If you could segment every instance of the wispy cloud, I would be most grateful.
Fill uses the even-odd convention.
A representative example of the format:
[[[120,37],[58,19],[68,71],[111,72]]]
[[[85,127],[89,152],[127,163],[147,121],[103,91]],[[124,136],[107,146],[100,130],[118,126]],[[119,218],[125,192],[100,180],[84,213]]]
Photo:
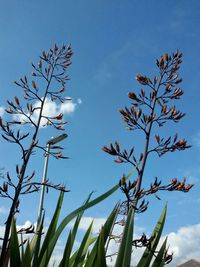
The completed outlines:
[[[79,227],[79,231],[80,230],[86,231],[93,220],[93,233],[98,233],[104,224],[106,220],[106,218],[100,218],[86,217],[82,217]],[[68,228],[69,227],[71,228],[74,224],[74,220],[68,224]]]

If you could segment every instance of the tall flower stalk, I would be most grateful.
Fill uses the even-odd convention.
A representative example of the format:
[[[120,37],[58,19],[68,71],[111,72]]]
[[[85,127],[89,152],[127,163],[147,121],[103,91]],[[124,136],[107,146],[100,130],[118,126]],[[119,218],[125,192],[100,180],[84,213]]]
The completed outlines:
[[[59,131],[64,129],[65,122],[63,120],[63,114],[58,114],[52,118],[44,113],[44,107],[48,98],[57,103],[66,101],[62,95],[65,90],[66,83],[69,78],[66,72],[71,63],[71,57],[73,53],[70,46],[64,45],[59,49],[56,43],[54,47],[47,52],[43,51],[37,66],[33,62],[32,65],[33,69],[32,76],[33,77],[30,81],[26,76],[20,78],[19,82],[14,83],[24,91],[23,100],[20,100],[18,96],[15,96],[13,101],[7,101],[8,105],[6,112],[11,116],[11,120],[5,121],[0,117],[0,125],[2,132],[2,136],[7,142],[16,144],[19,147],[21,155],[21,164],[16,166],[16,171],[17,181],[7,173],[7,178],[0,189],[0,196],[11,200],[10,210],[5,225],[5,230],[1,252],[0,261],[0,266],[3,266],[9,245],[9,238],[12,220],[12,216],[18,211],[20,196],[25,194],[29,194],[39,190],[42,184],[38,182],[33,182],[34,172],[30,175],[27,174],[27,167],[31,156],[36,149],[42,149],[46,154],[46,145],[41,145],[38,139],[38,135],[41,127],[45,127],[50,126]],[[52,146],[50,154],[56,158],[66,158],[61,154],[62,147],[58,146]],[[48,182],[44,185],[66,192],[66,188],[60,184],[54,185]],[[31,126],[29,132],[22,134],[19,127],[24,127],[25,124]],[[40,104],[35,105],[36,102]]]
[[[170,191],[177,191],[188,192],[193,185],[187,184],[185,178],[181,181],[175,178],[171,180],[165,185],[162,184],[162,181],[157,178],[150,184],[149,188],[143,188],[143,182],[145,179],[145,171],[148,159],[154,152],[160,157],[169,152],[182,151],[191,147],[184,138],[178,138],[177,134],[166,137],[161,137],[159,133],[159,128],[165,126],[166,123],[174,122],[177,123],[186,115],[178,110],[174,102],[180,99],[183,94],[183,90],[179,86],[182,81],[178,73],[182,62],[182,55],[178,50],[171,55],[165,54],[156,60],[156,65],[159,72],[151,78],[141,74],[136,75],[136,79],[142,87],[139,93],[129,91],[128,96],[131,101],[131,106],[119,110],[123,120],[126,124],[126,129],[133,132],[137,130],[143,133],[144,139],[144,144],[140,154],[136,156],[134,146],[129,151],[121,148],[118,142],[103,147],[103,151],[117,158],[115,162],[119,164],[128,163],[136,167],[137,173],[137,178],[135,181],[127,183],[123,177],[120,181],[121,189],[127,199],[121,204],[120,215],[125,216],[120,222],[124,222],[130,208],[130,207],[134,208],[136,212],[144,212],[148,207],[148,201],[144,200],[140,201],[143,197],[148,195],[153,194],[159,199],[158,192],[163,190]],[[134,241],[133,244],[137,245]]]

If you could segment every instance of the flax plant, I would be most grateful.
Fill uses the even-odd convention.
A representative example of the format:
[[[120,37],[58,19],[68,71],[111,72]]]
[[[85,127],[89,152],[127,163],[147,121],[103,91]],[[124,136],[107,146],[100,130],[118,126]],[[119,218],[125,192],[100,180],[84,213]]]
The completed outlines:
[[[23,97],[21,100],[19,96],[15,96],[13,100],[7,100],[8,107],[5,111],[10,115],[10,120],[5,121],[0,117],[0,126],[2,133],[2,137],[8,142],[17,145],[21,154],[21,160],[20,164],[16,165],[16,179],[8,173],[6,179],[0,188],[0,196],[11,200],[10,210],[6,220],[5,229],[1,251],[0,262],[1,267],[6,260],[6,253],[8,252],[9,244],[9,238],[13,216],[19,211],[20,196],[32,193],[39,190],[42,183],[33,181],[33,177],[36,175],[34,170],[31,175],[27,174],[27,170],[28,164],[33,153],[38,149],[40,149],[46,153],[46,144],[41,144],[38,138],[41,127],[53,127],[55,130],[60,131],[64,130],[65,123],[63,120],[63,114],[58,114],[52,118],[44,113],[45,102],[49,99],[54,102],[58,103],[66,101],[63,95],[69,77],[67,73],[68,68],[71,64],[71,58],[73,53],[70,45],[64,45],[64,43],[60,49],[56,43],[53,48],[46,52],[43,51],[37,64],[32,63],[33,70],[31,79],[29,79],[25,76],[14,82],[23,92]],[[49,153],[57,159],[65,158],[61,152],[63,148],[59,146],[52,146]],[[55,185],[47,181],[45,184],[46,187],[53,187],[53,188],[64,192],[68,191],[65,187],[59,184]],[[28,128],[23,126],[30,126],[29,131],[24,133]],[[23,131],[20,130],[22,126]],[[35,104],[37,101],[38,105]]]
[[[193,185],[191,184],[186,184],[186,180],[184,177],[181,182],[176,178],[171,179],[167,184],[163,184],[163,181],[157,178],[150,184],[149,188],[144,188],[143,183],[146,179],[145,175],[145,171],[149,157],[154,153],[161,157],[167,153],[187,150],[190,146],[184,138],[179,138],[177,134],[167,136],[161,136],[159,129],[169,123],[177,123],[186,115],[176,108],[175,102],[181,98],[183,91],[180,87],[182,80],[179,75],[179,70],[182,63],[182,54],[178,50],[170,55],[166,53],[156,60],[157,74],[151,78],[141,74],[136,75],[136,79],[142,88],[138,93],[129,91],[128,96],[131,102],[130,106],[119,110],[123,120],[126,125],[126,129],[132,132],[140,131],[144,138],[144,144],[140,153],[136,155],[134,145],[130,150],[122,149],[118,142],[102,147],[104,151],[112,156],[116,157],[115,162],[119,164],[128,163],[135,167],[137,172],[137,178],[132,182],[127,183],[123,176],[119,183],[121,189],[125,196],[126,200],[122,202],[119,211],[119,215],[123,217],[119,222],[123,226],[130,208],[134,209],[136,213],[144,212],[148,207],[149,202],[145,200],[145,196],[153,195],[160,200],[158,193],[161,191],[175,191],[188,192]],[[138,240],[133,241],[133,246],[148,246],[151,242],[152,237],[149,239],[144,235]]]

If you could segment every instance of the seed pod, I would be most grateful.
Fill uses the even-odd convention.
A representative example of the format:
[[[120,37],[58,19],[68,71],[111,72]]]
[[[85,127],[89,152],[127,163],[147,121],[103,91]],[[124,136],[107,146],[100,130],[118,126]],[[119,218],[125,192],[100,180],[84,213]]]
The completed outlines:
[[[155,85],[158,79],[156,75],[154,78],[154,83]]]
[[[161,67],[164,65],[164,61],[162,55],[159,60],[159,63]]]
[[[124,176],[121,178],[121,185],[123,186],[126,182],[126,180]]]
[[[162,107],[162,111],[165,115],[167,108],[167,107],[168,106],[164,105]]]
[[[119,156],[117,160],[114,160],[115,163],[123,163],[124,162]]]
[[[3,184],[3,188],[4,192],[7,192],[8,190],[8,184],[4,182]]]
[[[54,47],[54,51],[57,51],[58,49],[58,47],[56,43],[55,43]]]
[[[139,119],[141,115],[142,111],[141,109],[138,109],[137,114],[137,118]]]
[[[55,117],[57,120],[62,120],[63,116],[63,114],[61,113]]]
[[[17,105],[21,105],[20,104],[19,100],[17,96],[15,96],[15,101]]]
[[[120,147],[118,143],[116,141],[115,143],[115,147],[118,153],[119,151],[120,153]]]
[[[32,86],[35,90],[37,88],[36,85],[35,81],[32,81]]]
[[[61,88],[59,92],[61,93],[65,91],[65,90],[64,86],[63,88]]]
[[[142,161],[143,157],[143,153],[141,153],[140,156],[139,161]]]
[[[19,174],[19,168],[17,164],[16,167],[16,173]]]
[[[165,60],[168,61],[168,54],[166,52],[164,55]]]
[[[137,97],[135,93],[131,92],[129,92],[128,95],[129,98],[135,100],[137,99]]]
[[[10,114],[13,114],[13,110],[10,108],[8,108],[4,110],[6,111],[6,112]]]
[[[159,135],[155,135],[156,140],[159,145],[160,143],[160,136]]]
[[[43,58],[46,59],[47,57],[45,51],[43,51],[42,54]]]
[[[112,151],[108,148],[105,146],[103,146],[102,149],[104,152],[111,154]]]
[[[134,106],[131,106],[130,110],[131,110],[132,115],[135,115],[135,111]]]
[[[180,139],[178,142],[179,145],[182,146],[186,145],[186,141],[184,139]]]
[[[175,84],[178,84],[182,82],[182,79],[178,79],[180,80],[176,80]]]
[[[41,59],[38,63],[38,66],[41,70],[42,66],[42,62]]]
[[[166,89],[167,92],[170,92],[171,90],[171,85],[167,84],[165,89]]]
[[[187,184],[189,185],[185,186],[185,190],[183,191],[187,191],[186,192],[190,190],[193,186],[193,184]]]

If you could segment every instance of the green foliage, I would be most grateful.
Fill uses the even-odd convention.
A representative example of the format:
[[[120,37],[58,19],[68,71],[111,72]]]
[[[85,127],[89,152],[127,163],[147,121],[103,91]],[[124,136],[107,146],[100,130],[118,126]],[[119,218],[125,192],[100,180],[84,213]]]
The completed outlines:
[[[119,204],[116,205],[110,214],[96,238],[92,237],[92,231],[93,221],[89,226],[78,249],[74,252],[74,244],[79,227],[80,222],[84,212],[88,208],[97,204],[109,196],[119,188],[118,184],[110,190],[93,200],[90,200],[92,194],[90,194],[84,204],[64,218],[58,226],[58,220],[63,201],[64,192],[61,192],[50,226],[49,226],[43,241],[41,242],[43,222],[44,218],[38,227],[37,232],[30,241],[27,242],[24,254],[19,252],[20,250],[14,218],[12,220],[12,227],[10,243],[11,248],[10,259],[10,266],[17,266],[21,267],[28,266],[48,267],[58,239],[68,223],[76,218],[73,228],[69,232],[61,261],[57,266],[62,267],[66,266],[73,267],[79,267],[83,266],[88,267],[106,267],[106,251],[107,253],[106,245],[109,237],[112,233],[113,225],[114,225],[119,208]],[[134,210],[130,208],[124,229],[123,234],[116,261],[115,267],[121,267],[130,266],[132,251],[132,245],[134,221]],[[151,249],[146,249],[137,267],[149,267],[152,260],[153,253],[156,249],[161,235],[165,220],[166,212],[166,207],[165,207],[157,223],[152,235],[153,237],[150,246]],[[163,266],[164,262],[164,257],[166,250],[166,240],[165,240],[152,266],[152,267]],[[132,170],[126,178],[127,180],[133,172]]]
[[[138,266],[136,267],[148,267],[150,265],[153,255],[151,252],[151,251],[155,251],[160,239],[164,224],[164,223],[166,216],[167,207],[165,207],[156,225],[152,234],[152,240],[151,245],[149,250],[148,246],[144,252],[143,256],[138,264]]]
[[[123,267],[130,266],[132,249],[133,230],[134,214],[134,210],[131,208],[130,207],[124,230],[123,235],[120,246],[116,262],[115,267]]]

